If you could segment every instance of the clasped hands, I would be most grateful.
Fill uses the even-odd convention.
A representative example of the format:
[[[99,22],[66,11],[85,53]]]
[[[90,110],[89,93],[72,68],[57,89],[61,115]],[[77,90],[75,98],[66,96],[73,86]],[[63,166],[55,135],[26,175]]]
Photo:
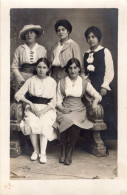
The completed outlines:
[[[41,115],[45,114],[44,110],[38,111],[34,104],[32,103],[30,103],[30,108],[31,106],[32,111],[36,116],[40,118],[41,116]]]

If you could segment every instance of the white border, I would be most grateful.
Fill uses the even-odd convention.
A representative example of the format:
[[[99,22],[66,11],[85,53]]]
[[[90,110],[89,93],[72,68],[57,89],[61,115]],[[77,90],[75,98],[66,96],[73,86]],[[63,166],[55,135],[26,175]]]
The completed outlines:
[[[91,195],[95,194],[100,195],[127,195],[127,127],[126,123],[127,117],[127,65],[127,26],[127,1],[102,1],[104,0],[97,1],[91,0],[87,1],[81,0],[67,0],[59,1],[47,0],[39,1],[29,0],[25,1],[15,0],[16,1],[3,0],[1,3],[1,112],[0,149],[0,154],[1,159],[0,163],[1,173],[0,181],[1,185],[1,195],[15,195],[19,194],[24,195],[28,194],[61,195],[69,194],[78,195]],[[10,79],[10,35],[10,15],[9,17],[10,8],[73,8],[118,8],[119,12],[118,33],[119,38],[118,41],[118,139],[118,178],[114,179],[84,180],[47,180],[49,181],[41,180],[10,180],[9,177],[10,166],[9,153],[9,123],[10,115],[9,110],[10,106],[9,101],[10,103],[10,89],[9,85]]]

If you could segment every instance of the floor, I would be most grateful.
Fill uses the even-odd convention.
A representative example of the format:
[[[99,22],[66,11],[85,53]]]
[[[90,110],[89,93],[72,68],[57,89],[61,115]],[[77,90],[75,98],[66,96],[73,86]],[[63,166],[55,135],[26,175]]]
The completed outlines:
[[[39,159],[36,161],[31,161],[30,159],[30,155],[27,155],[23,154],[19,156],[16,158],[11,158],[10,161],[10,178],[14,180],[19,179],[28,180],[26,179],[33,180],[38,180],[43,179],[41,180],[60,179],[113,179],[117,177],[117,141],[115,140],[109,140],[105,142],[109,152],[109,155],[104,157],[97,157],[85,151],[82,144],[77,144],[73,155],[73,161],[71,165],[69,166],[65,166],[64,164],[60,164],[58,161],[59,157],[59,146],[60,145],[56,144],[49,147],[48,145],[47,156],[48,160],[46,164],[41,164],[39,163]]]

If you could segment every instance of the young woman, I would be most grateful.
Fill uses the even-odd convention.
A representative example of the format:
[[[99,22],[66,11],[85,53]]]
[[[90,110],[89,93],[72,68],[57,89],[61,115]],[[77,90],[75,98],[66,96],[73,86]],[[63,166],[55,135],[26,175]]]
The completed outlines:
[[[68,20],[64,19],[62,20],[58,20],[55,25],[55,30],[60,40],[58,43],[56,43],[52,51],[51,58],[51,64],[52,68],[51,71],[51,75],[57,82],[61,79],[65,77],[67,74],[65,71],[66,65],[69,59],[72,58],[77,58],[80,62],[82,65],[81,61],[81,58],[80,49],[78,45],[74,40],[70,39],[70,34],[72,31],[72,26],[70,22]],[[82,74],[84,71],[82,66],[82,68]]]
[[[25,81],[33,75],[33,71],[36,63],[39,58],[43,58],[47,56],[47,52],[45,48],[37,43],[36,40],[38,38],[42,35],[44,31],[42,29],[40,25],[36,25],[30,24],[29,25],[25,25],[22,29],[19,34],[20,39],[22,39],[25,43],[21,45],[18,46],[14,53],[14,56],[12,64],[12,72],[14,73],[16,80],[17,84],[17,88],[20,88]]]
[[[46,152],[47,143],[48,139],[50,141],[56,138],[56,134],[53,130],[53,125],[56,119],[56,113],[55,109],[56,103],[56,83],[54,79],[47,75],[49,71],[49,64],[46,58],[42,58],[37,61],[36,68],[36,75],[35,75],[28,79],[16,94],[15,93],[15,98],[18,102],[21,101],[26,103],[24,118],[20,123],[20,127],[24,135],[30,135],[30,139],[33,146],[34,151],[31,157],[31,160],[36,160],[39,156],[40,158],[40,163],[47,163]],[[38,137],[38,133],[40,136],[40,156],[39,154]],[[26,100],[25,95],[28,91],[30,97]]]
[[[58,126],[60,134],[61,150],[61,154],[59,162],[64,164],[66,165],[70,165],[72,161],[72,154],[80,129],[80,128],[85,129],[89,129],[93,127],[93,123],[88,120],[86,114],[86,108],[81,99],[85,94],[85,92],[87,92],[92,96],[95,98],[93,102],[93,109],[97,110],[97,105],[100,100],[101,102],[101,97],[99,94],[92,86],[87,80],[81,78],[79,75],[81,71],[81,68],[79,60],[75,58],[71,58],[68,62],[65,69],[68,75],[58,83],[57,96],[57,116]]]
[[[94,87],[102,96],[107,94],[108,93],[106,92],[111,90],[109,86],[112,81],[114,77],[114,73],[113,62],[111,54],[109,50],[100,45],[100,43],[102,36],[100,29],[94,26],[90,26],[85,32],[85,37],[87,42],[90,47],[90,49],[84,53],[84,64],[85,72]]]
[[[111,115],[113,112],[113,106],[110,84],[112,81],[114,77],[114,70],[112,56],[110,51],[106,48],[100,45],[100,43],[102,36],[101,32],[99,28],[94,26],[90,26],[85,32],[85,37],[88,44],[90,48],[89,50],[85,52],[84,57],[84,64],[85,72],[94,88],[101,94],[102,98],[102,99],[101,103],[104,109],[105,114],[104,115],[104,120],[109,126],[109,121],[111,121]]]

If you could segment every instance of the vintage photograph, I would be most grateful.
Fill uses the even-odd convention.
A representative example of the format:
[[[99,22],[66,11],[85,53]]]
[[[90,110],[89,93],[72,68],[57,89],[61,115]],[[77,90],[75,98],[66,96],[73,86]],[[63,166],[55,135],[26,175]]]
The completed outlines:
[[[116,8],[11,8],[10,11],[10,180],[57,180],[72,179],[116,179],[118,167],[117,157],[118,149],[117,145],[118,141],[118,78],[118,20],[119,10]]]

